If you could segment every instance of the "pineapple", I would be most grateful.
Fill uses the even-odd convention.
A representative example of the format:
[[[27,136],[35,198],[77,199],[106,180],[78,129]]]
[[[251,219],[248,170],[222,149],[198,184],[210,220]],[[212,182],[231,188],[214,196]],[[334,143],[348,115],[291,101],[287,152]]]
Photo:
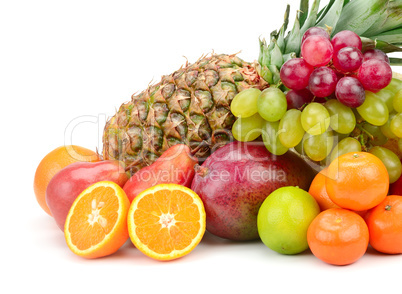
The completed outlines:
[[[231,129],[235,119],[230,110],[230,103],[236,94],[245,89],[252,87],[262,89],[268,87],[268,83],[263,80],[256,71],[256,65],[245,62],[235,55],[214,55],[202,58],[195,63],[184,67],[168,76],[164,76],[159,83],[150,87],[138,95],[133,95],[131,101],[122,105],[117,113],[106,123],[103,139],[103,155],[105,159],[118,159],[124,161],[129,169],[133,172],[154,162],[166,149],[175,144],[182,143],[189,145],[194,155],[200,158],[205,158],[211,153],[211,149],[217,148],[232,140]]]
[[[106,124],[103,137],[103,159],[116,159],[124,161],[128,169],[135,172],[155,161],[166,149],[175,144],[182,143],[187,144],[193,150],[193,154],[202,160],[217,148],[233,140],[231,129],[235,119],[230,110],[230,103],[237,93],[251,87],[262,90],[274,84],[280,86],[279,70],[283,63],[289,59],[299,56],[302,36],[307,29],[314,26],[326,27],[333,35],[342,30],[352,30],[361,36],[365,48],[377,48],[387,52],[401,51],[402,37],[402,0],[330,0],[328,4],[319,11],[320,0],[314,0],[309,11],[309,0],[300,0],[300,8],[292,30],[285,35],[289,20],[290,6],[287,7],[283,24],[279,31],[272,32],[269,45],[265,40],[260,40],[260,54],[257,62],[249,63],[242,60],[235,55],[214,55],[203,57],[193,64],[187,64],[172,74],[164,77],[155,85],[150,86],[138,95],[133,95],[131,100],[120,107],[118,111]],[[401,59],[391,58],[391,64],[401,64]]]

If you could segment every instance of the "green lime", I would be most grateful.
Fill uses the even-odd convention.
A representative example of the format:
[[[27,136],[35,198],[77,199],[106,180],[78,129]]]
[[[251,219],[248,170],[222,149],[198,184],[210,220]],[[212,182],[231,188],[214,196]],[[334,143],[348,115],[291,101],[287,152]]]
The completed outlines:
[[[308,248],[307,237],[307,230],[310,224],[313,220],[320,212],[319,206],[313,197],[307,192],[297,187],[288,186],[280,188],[271,193],[265,200],[259,210],[257,220],[258,232],[262,241],[266,246],[275,251],[282,254],[296,254],[304,251]]]

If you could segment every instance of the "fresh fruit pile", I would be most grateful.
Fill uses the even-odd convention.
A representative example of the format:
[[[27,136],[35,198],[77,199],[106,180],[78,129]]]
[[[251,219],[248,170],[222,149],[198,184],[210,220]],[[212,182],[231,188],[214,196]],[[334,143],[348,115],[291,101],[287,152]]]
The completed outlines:
[[[128,179],[122,162],[110,160],[95,162],[76,162],[68,165],[53,176],[46,189],[46,199],[57,225],[63,230],[68,247],[76,254],[85,258],[97,258],[113,254],[130,238],[135,247],[149,257],[159,260],[171,260],[187,255],[199,244],[206,230],[219,237],[240,241],[260,238],[267,247],[282,254],[297,254],[310,248],[313,254],[327,263],[341,265],[353,263],[363,256],[369,244],[378,251],[390,254],[402,253],[402,196],[389,195],[389,177],[387,168],[377,156],[366,152],[352,152],[337,157],[327,168],[316,175],[308,164],[291,151],[279,157],[270,153],[260,141],[246,143],[234,142],[217,150],[201,165],[194,165],[187,145],[176,145],[167,150],[160,158],[146,169],[152,184],[144,178],[144,183],[135,175]],[[191,184],[192,190],[182,185],[173,183],[175,174],[182,174],[178,179]],[[402,195],[402,188],[397,181],[393,193]],[[139,183],[143,190],[138,193],[138,186],[129,182]],[[162,166],[175,166],[168,170]],[[181,173],[187,171],[186,177]]]
[[[194,166],[198,161],[190,154],[188,146],[179,144],[168,149],[159,159],[130,178],[123,162],[114,160],[101,160],[96,153],[78,146],[59,147],[51,152],[42,160],[37,169],[34,182],[38,187],[38,179],[42,179],[50,173],[54,173],[48,183],[44,184],[45,196],[41,194],[42,190],[35,189],[38,202],[45,211],[49,210],[57,225],[64,233],[68,247],[77,255],[87,258],[96,258],[109,255],[117,251],[127,240],[130,236],[132,241],[139,250],[156,259],[167,260],[173,259],[186,255],[200,242],[206,227],[204,206],[198,195],[183,185],[190,186],[195,173]],[[59,167],[58,164],[67,162],[66,167]],[[76,156],[79,151],[81,156]]]
[[[389,254],[402,254],[402,80],[393,77],[391,66],[400,63],[400,59],[388,57],[386,53],[400,51],[400,17],[402,13],[402,1],[364,0],[334,0],[318,12],[319,1],[314,1],[309,12],[308,1],[302,0],[293,30],[286,35],[290,7],[286,10],[284,26],[271,34],[271,42],[260,41],[260,55],[257,63],[246,63],[234,55],[212,55],[182,68],[125,103],[105,125],[103,156],[79,146],[65,146],[52,151],[41,161],[35,174],[34,189],[39,204],[52,217],[63,232],[68,246],[75,254],[87,258],[96,258],[113,254],[130,238],[135,247],[149,257],[159,260],[172,260],[188,254],[199,244],[206,230],[219,237],[239,241],[261,239],[266,246],[282,254],[297,254],[309,248],[315,256],[327,263],[341,265],[353,263],[364,255],[369,244],[377,251]],[[364,19],[364,27],[355,24]]]
[[[305,251],[308,247],[316,257],[328,263],[338,265],[345,265],[355,262],[365,254],[369,243],[377,251],[390,254],[402,253],[402,219],[398,218],[402,210],[402,197],[394,195],[387,196],[389,185],[386,167],[376,156],[366,152],[353,152],[338,156],[325,171],[317,174],[310,186],[309,193],[299,188],[293,187],[285,187],[278,189],[269,195],[263,203],[258,214],[258,232],[265,245],[273,250],[283,254],[295,254]]]

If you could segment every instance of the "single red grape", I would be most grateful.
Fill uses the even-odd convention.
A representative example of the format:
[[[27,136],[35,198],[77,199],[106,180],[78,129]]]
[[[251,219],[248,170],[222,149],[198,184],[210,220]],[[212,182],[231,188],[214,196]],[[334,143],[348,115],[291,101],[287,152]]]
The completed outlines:
[[[365,51],[363,55],[364,61],[370,60],[371,59],[375,59],[384,61],[388,63],[389,64],[390,62],[388,56],[382,51],[378,49],[370,49],[366,51]]]
[[[358,78],[361,83],[365,89],[371,91],[375,92],[384,88],[391,82],[392,78],[392,70],[389,64],[384,61],[375,59],[371,59],[364,62],[359,69],[358,74]]]
[[[361,106],[365,100],[365,91],[363,86],[357,78],[353,77],[342,77],[338,82],[336,86],[335,94],[337,99],[343,104],[349,107],[354,108]]]
[[[333,56],[333,48],[330,41],[326,38],[322,36],[318,35],[313,35],[305,39],[301,46],[301,52],[303,57],[307,63],[313,66],[323,66],[329,63]]]
[[[323,66],[315,69],[310,76],[309,83],[309,89],[314,96],[321,97],[326,97],[332,94],[335,90],[338,79],[333,69]]]
[[[344,47],[338,51],[334,54],[333,63],[334,67],[340,71],[344,73],[347,73],[355,71],[360,67],[363,61],[363,55],[360,50],[354,47]]]
[[[294,89],[298,90],[306,88],[308,86],[309,80],[310,75],[314,69],[312,66],[307,63],[304,59],[300,58],[292,58],[285,62],[282,67],[280,71],[280,77],[282,82],[286,87],[290,89]]]
[[[362,43],[361,39],[357,34],[353,32],[348,30],[344,30],[339,32],[333,37],[331,42],[333,46],[334,51],[336,52],[345,47],[354,47],[360,50],[362,50]]]
[[[311,36],[316,35],[322,36],[329,40],[330,40],[330,36],[328,32],[324,29],[319,27],[311,27],[305,32],[302,38],[301,43],[302,45],[305,40],[306,39]]]

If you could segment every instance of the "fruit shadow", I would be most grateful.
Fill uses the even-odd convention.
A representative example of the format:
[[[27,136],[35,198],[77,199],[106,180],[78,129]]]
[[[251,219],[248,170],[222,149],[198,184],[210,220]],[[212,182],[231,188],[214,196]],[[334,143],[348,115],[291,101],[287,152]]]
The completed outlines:
[[[231,246],[235,247],[236,246],[240,247],[252,245],[260,247],[265,251],[266,248],[269,253],[273,252],[273,251],[266,247],[260,238],[254,240],[244,241],[236,241],[222,238],[218,237],[207,231],[206,231],[202,240],[201,243],[202,244],[206,246]],[[298,256],[311,255],[312,254],[309,248],[303,252],[297,254]],[[280,254],[279,256],[293,256],[291,255],[284,255]]]
[[[216,236],[211,233],[207,231],[206,231],[201,242],[201,244],[208,246],[238,246],[246,244],[254,243],[256,244],[260,242],[262,241],[260,239],[245,241],[238,241],[226,239]]]
[[[114,261],[119,260],[130,263],[134,263],[138,265],[145,266],[153,266],[160,263],[160,261],[155,260],[149,257],[144,254],[134,246],[130,239],[129,238],[118,251],[108,257],[104,258],[109,258]]]
[[[236,241],[224,239],[216,236],[211,233],[206,232],[197,250],[197,256],[206,256],[205,257],[213,255],[218,257],[222,254],[227,256],[232,251],[239,259],[246,258],[246,260],[254,259],[259,262],[267,261],[268,262],[277,261],[278,263],[293,264],[298,264],[302,265],[305,261],[313,256],[312,252],[308,249],[298,254],[292,255],[285,255],[274,251],[267,247],[259,238],[254,240],[246,241]]]
[[[128,259],[135,260],[136,263],[151,265],[160,264],[161,261],[154,260],[148,257],[135,247],[133,243],[129,239],[118,251],[110,256],[110,258],[117,259],[126,260]],[[218,237],[206,231],[200,243],[197,247],[197,251],[203,255],[202,252],[207,252],[213,247],[220,246],[218,247],[233,246],[244,246],[245,244],[256,243],[262,242],[259,239],[251,241],[234,241]],[[171,263],[177,261],[175,260],[161,262],[163,263]],[[184,258],[177,259],[177,260],[188,259],[186,255]],[[193,253],[188,255],[190,255],[194,257]],[[104,257],[105,260],[109,257]]]
[[[256,248],[261,248],[261,250],[270,254],[274,253],[279,255],[277,256],[293,256],[291,255],[283,255],[275,252],[266,247],[260,238],[252,240],[244,241],[238,241],[226,239],[216,236],[211,233],[206,231],[202,240],[200,244],[203,246],[208,247],[242,247],[253,246]],[[312,254],[309,248],[303,252],[297,254],[298,256],[311,255]]]
[[[388,256],[388,258],[392,258],[395,255],[402,255],[400,254],[389,254],[380,252],[376,250],[370,245],[369,245],[365,254],[377,257],[377,256],[383,258],[384,258]]]
[[[59,247],[67,246],[65,240],[64,233],[57,225],[53,218],[47,215],[39,216],[30,219],[30,220],[26,225],[27,229],[31,232],[38,232],[33,235],[34,241],[41,245],[39,246],[49,246],[49,243]]]
[[[205,251],[197,247],[198,254],[189,254],[180,258],[175,259],[166,261],[156,260],[147,256],[139,250],[128,240],[117,252],[103,259],[108,259],[112,262],[119,260],[126,263],[135,265],[151,267],[156,266],[167,266],[173,263],[177,266],[183,266],[202,260],[205,256]]]

